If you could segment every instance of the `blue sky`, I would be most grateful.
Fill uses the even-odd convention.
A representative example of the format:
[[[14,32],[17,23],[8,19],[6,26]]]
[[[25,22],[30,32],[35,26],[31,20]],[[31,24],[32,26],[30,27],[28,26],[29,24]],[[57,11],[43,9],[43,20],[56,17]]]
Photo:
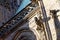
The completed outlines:
[[[32,2],[29,0],[23,0],[20,6],[16,12],[16,15],[18,13],[30,3]]]

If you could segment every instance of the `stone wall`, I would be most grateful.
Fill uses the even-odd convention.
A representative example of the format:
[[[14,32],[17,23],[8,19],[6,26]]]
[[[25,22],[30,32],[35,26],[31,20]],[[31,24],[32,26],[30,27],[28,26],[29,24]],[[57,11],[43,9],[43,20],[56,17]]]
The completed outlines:
[[[2,0],[1,2],[0,0],[0,27],[2,25],[9,20],[11,19],[9,18],[11,18],[16,14],[16,10],[17,10],[22,1],[22,0]],[[19,1],[19,5],[18,2],[18,1]]]
[[[52,12],[51,14],[50,10],[60,10],[60,6],[59,4],[60,4],[59,0],[43,0],[46,11],[47,17],[50,17],[50,20],[48,21],[51,31],[53,40],[58,40],[56,39],[60,40],[60,39],[57,38],[58,33],[57,35],[55,34],[59,32],[58,31],[57,29],[54,29],[58,27],[58,26],[55,25],[55,22],[53,17],[52,16]],[[60,15],[60,12],[60,11],[56,13],[58,14],[57,15],[58,17],[57,17],[60,22],[60,16],[59,16],[58,15]],[[57,30],[57,32],[55,31]],[[57,22],[57,21],[56,20],[56,22]],[[58,23],[59,25],[59,22]],[[59,28],[59,29],[60,29],[60,28]]]
[[[10,11],[9,11],[5,8],[2,6],[0,6],[0,27],[2,25],[12,17],[10,16],[12,16]]]

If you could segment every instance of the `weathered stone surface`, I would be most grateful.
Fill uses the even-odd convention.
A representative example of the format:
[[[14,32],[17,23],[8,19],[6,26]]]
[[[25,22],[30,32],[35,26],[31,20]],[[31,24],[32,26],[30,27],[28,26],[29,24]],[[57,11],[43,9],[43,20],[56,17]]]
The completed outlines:
[[[50,28],[53,40],[57,40],[58,38],[57,39],[57,34],[55,33],[59,32],[60,33],[57,29],[56,27],[59,27],[54,25],[56,24],[54,23],[54,21],[55,23],[54,18],[53,19],[51,14],[50,16],[51,12],[50,14],[50,10],[60,10],[60,4],[59,6],[60,3],[59,0],[48,0],[50,1],[46,0],[43,0],[46,11],[48,17],[51,17],[51,19],[48,21]],[[60,11],[58,12],[57,13],[58,19],[60,22],[60,16],[59,17],[58,15],[60,15],[60,14],[59,12],[60,12]],[[56,32],[56,30],[57,30],[57,31]],[[60,40],[60,39],[59,38],[59,40]]]

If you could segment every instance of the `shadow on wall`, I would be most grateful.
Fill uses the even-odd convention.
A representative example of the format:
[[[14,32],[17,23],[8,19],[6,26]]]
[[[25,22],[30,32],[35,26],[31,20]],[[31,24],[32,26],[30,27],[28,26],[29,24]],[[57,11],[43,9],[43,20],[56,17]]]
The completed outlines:
[[[58,18],[57,12],[59,12],[60,10],[50,10],[50,11],[52,14],[53,20],[54,18],[54,23],[56,28],[57,36],[57,40],[60,40],[60,22]]]
[[[53,17],[56,28],[60,28],[60,22],[58,18],[57,12],[59,12],[60,10],[51,10],[50,12],[52,13],[52,17]]]
[[[21,26],[23,27],[19,29],[21,30],[18,31],[20,31],[20,35],[19,40],[37,40],[36,37],[36,36],[32,30],[31,32],[31,29],[29,27],[29,22],[27,22],[27,24],[26,22],[24,26]]]
[[[36,36],[33,31],[29,28],[29,22],[27,19],[26,21],[20,24],[23,24],[19,27],[17,32],[12,34],[11,37],[9,34],[9,37],[4,40],[37,40]],[[28,22],[26,22],[27,20]],[[15,35],[14,36],[14,34],[15,34]],[[13,36],[12,37],[12,35],[13,35]]]

